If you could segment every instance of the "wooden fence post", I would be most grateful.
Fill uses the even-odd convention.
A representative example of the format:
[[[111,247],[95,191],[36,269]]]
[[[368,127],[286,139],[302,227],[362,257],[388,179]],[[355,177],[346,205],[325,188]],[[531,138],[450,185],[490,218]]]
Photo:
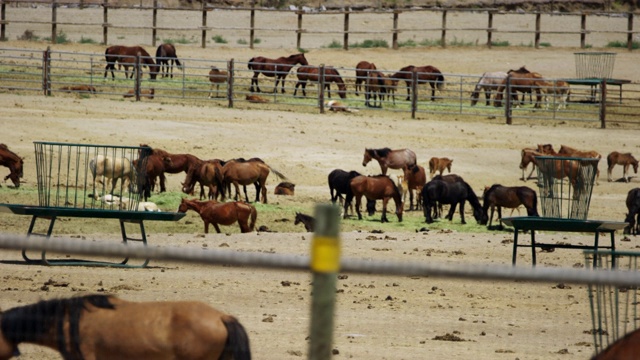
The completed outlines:
[[[600,87],[601,87],[600,109],[600,116],[601,128],[604,129],[606,128],[606,104],[607,90],[606,79],[601,79]]]
[[[155,47],[156,45],[156,37],[158,34],[158,29],[156,29],[156,26],[158,26],[158,0],[153,0],[153,7],[152,14],[153,22],[152,20],[153,26],[151,30],[151,46]]]
[[[399,49],[398,48],[398,20],[400,11],[398,10],[394,10],[393,15],[393,25],[392,44],[392,48],[395,50]]]
[[[337,273],[340,269],[339,207],[331,204],[319,204],[315,208],[316,230],[312,243],[311,255],[312,287],[311,323],[308,360],[330,360],[332,356],[332,349]]]
[[[51,43],[56,45],[57,41],[57,0],[52,0],[52,10],[51,31]]]
[[[534,45],[536,49],[538,49],[540,44],[540,40],[541,22],[541,14],[540,12],[536,12],[535,27],[535,32]]]
[[[233,108],[234,104],[233,99],[234,75],[234,69],[235,63],[233,58],[228,61],[227,66],[227,77],[228,75],[227,82],[227,90],[228,106],[229,108]]]
[[[6,22],[5,24],[6,18],[6,4],[4,0],[1,2],[0,9],[0,41],[5,41],[7,40],[6,35]]]
[[[139,51],[136,55],[135,62],[135,80],[134,89],[135,97],[136,101],[140,101],[141,83],[141,54]]]
[[[324,114],[324,96],[325,80],[326,82],[325,75],[325,66],[326,65],[322,64],[319,66],[318,77],[318,99],[320,111],[321,114]]]
[[[627,31],[628,29],[627,38],[627,47],[629,51],[633,51],[633,30],[634,14],[630,12],[626,14],[628,18]]]
[[[254,44],[255,28],[254,30],[255,22],[255,1],[251,1],[250,20],[250,39],[249,41],[250,45],[250,49],[254,49]]]
[[[447,10],[443,10],[442,17],[442,23],[441,42],[441,46],[442,48],[446,48],[446,38],[447,18]]]
[[[504,99],[505,106],[505,110],[506,124],[511,125],[512,123],[512,116],[511,89],[512,91],[511,84],[511,75],[508,75],[506,79],[506,86],[504,90],[504,92],[506,95],[506,99]]]
[[[417,105],[418,95],[418,88],[417,83],[418,85],[418,79],[417,72],[414,67],[412,71],[411,78],[412,78],[410,87],[412,96],[411,99],[411,114],[412,120],[416,118]]]
[[[51,56],[50,52],[51,52],[49,45],[45,51],[44,50],[43,57],[43,62],[42,66],[43,70],[43,80],[42,78],[43,94],[46,96],[51,96],[50,71],[50,67],[51,61],[50,63]]]
[[[490,50],[492,47],[492,35],[493,21],[493,17],[494,13],[491,11],[489,11],[488,14],[488,21],[487,40],[487,46]]]
[[[295,13],[297,13],[297,25],[298,27],[296,37],[296,48],[299,49],[301,48],[301,44],[302,26],[302,18],[303,12],[299,10]]]
[[[344,15],[344,24],[343,45],[343,49],[348,51],[349,47],[349,42],[348,44],[349,38],[349,11],[346,11]]]
[[[207,14],[206,3],[204,0],[202,3],[202,23],[201,42],[201,46],[203,49],[206,48],[207,32],[206,28],[207,26]]]
[[[581,15],[581,25],[580,42],[580,46],[583,50],[586,46],[586,15],[587,14],[583,13]]]

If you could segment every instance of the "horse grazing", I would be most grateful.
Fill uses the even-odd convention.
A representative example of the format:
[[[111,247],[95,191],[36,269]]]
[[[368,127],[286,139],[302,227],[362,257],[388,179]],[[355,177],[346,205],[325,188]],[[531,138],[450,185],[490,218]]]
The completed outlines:
[[[302,86],[302,93],[306,98],[306,86],[308,81],[319,83],[319,68],[311,66],[299,66],[297,72],[298,81],[295,86],[294,95],[295,97],[297,93],[298,87]],[[327,91],[328,97],[331,98],[330,86],[332,82],[336,84],[338,88],[338,94],[342,99],[346,98],[346,86],[338,71],[334,67],[328,66],[324,68],[324,86]]]
[[[499,72],[485,72],[480,79],[476,85],[471,95],[471,106],[475,106],[477,103],[480,95],[480,91],[484,91],[485,94],[486,106],[490,106],[491,95],[496,93],[496,91],[504,81],[508,75],[506,72]]]
[[[404,80],[406,85],[407,93],[406,101],[409,101],[411,96],[412,73],[415,71],[417,76],[417,85],[427,83],[430,85],[432,90],[431,95],[431,101],[435,101],[435,92],[436,88],[440,91],[444,90],[445,79],[440,70],[435,67],[430,65],[424,66],[418,66],[410,65],[402,68],[396,73],[391,76],[392,79]]]
[[[410,202],[409,211],[414,210],[413,204],[414,196],[414,189],[416,194],[416,210],[420,210],[422,203],[421,193],[422,195],[422,189],[426,183],[426,173],[424,167],[417,165],[408,165],[403,168],[404,176],[404,180],[406,183],[406,189],[409,194],[410,198]],[[406,198],[406,191],[405,193],[405,200]]]
[[[371,149],[365,148],[362,165],[365,166],[373,159],[377,160],[381,167],[382,175],[386,175],[386,173],[388,168],[395,169],[401,169],[408,165],[417,165],[416,155],[411,149],[404,149],[392,150],[389,148]]]
[[[501,207],[515,209],[522,205],[526,208],[528,216],[539,216],[537,209],[537,195],[535,191],[528,187],[524,186],[507,187],[499,184],[495,184],[485,190],[483,196],[483,204],[481,225],[488,225],[490,229],[495,209],[497,206],[498,219],[502,219]],[[488,210],[491,206],[491,212],[488,216]],[[502,229],[502,224],[498,226]]]
[[[564,109],[567,107],[567,103],[571,93],[569,83],[565,81],[561,80],[552,80],[554,81],[545,82],[541,88],[541,90],[544,95],[545,105],[545,109],[548,110],[550,103],[557,104],[557,110]]]
[[[209,80],[211,83],[209,98],[213,98],[213,90],[214,84],[216,87],[216,99],[218,96],[220,84],[228,83],[229,77],[227,71],[221,70],[214,66],[211,66],[209,73]]]
[[[445,157],[443,158],[432,157],[429,161],[429,166],[430,176],[434,176],[438,171],[441,176],[446,168],[450,174],[453,160]]]
[[[172,154],[163,149],[153,148],[152,151],[152,155],[156,155],[163,158],[164,171],[165,173],[176,174],[182,172],[187,173],[190,167],[201,161],[200,159],[193,155],[189,154]],[[165,192],[166,190],[164,177],[160,177],[160,192]],[[149,147],[147,144],[140,144],[140,147]]]
[[[640,225],[640,188],[634,188],[629,191],[626,200],[626,204],[628,211],[626,215],[625,222],[627,222],[628,226],[624,228],[624,234],[630,234],[637,235]]]
[[[365,88],[365,106],[370,107],[382,107],[382,102],[384,95],[386,91],[385,80],[385,75],[378,71],[369,71],[366,79]],[[373,97],[373,104],[371,104],[371,100]]]
[[[161,77],[168,77],[173,78],[173,68],[174,62],[178,69],[182,69],[182,65],[177,56],[175,46],[170,43],[164,43],[159,45],[156,51],[156,61],[160,68]]]
[[[10,179],[13,183],[16,188],[19,188],[20,184],[20,180],[23,176],[23,167],[24,163],[23,158],[20,157],[8,148],[6,144],[0,144],[0,165],[3,166],[8,167],[10,171],[9,175],[5,176],[4,181]]]
[[[219,194],[224,191],[223,188],[223,183],[222,168],[224,164],[221,160],[213,159],[215,160],[202,161],[202,160],[194,164],[188,169],[186,177],[182,185],[182,191],[186,194],[192,194],[196,183],[200,183],[200,199],[204,199],[204,186],[209,187],[208,198],[209,200],[216,199]]]
[[[377,70],[376,64],[365,61],[360,61],[356,66],[355,75],[356,73],[355,88],[355,92],[356,96],[359,96],[359,92],[362,88],[362,84],[366,82],[370,70]]]
[[[511,96],[517,107],[519,107],[517,92],[520,92],[524,94],[536,93],[536,102],[533,107],[540,108],[542,99],[541,92],[542,87],[548,87],[548,83],[543,78],[541,74],[534,72],[522,72],[521,69],[517,70],[510,70],[507,72],[508,76],[503,81],[497,91],[494,101],[494,106],[498,107],[502,106],[502,102],[507,84],[509,82],[511,89],[509,96]]]
[[[593,150],[589,150],[585,151],[576,149],[565,145],[561,145],[560,149],[557,154],[559,156],[564,156],[581,158],[600,159],[603,157],[598,152]],[[599,174],[599,169],[597,169],[597,162],[596,165],[596,184],[598,184]]]
[[[608,181],[611,182],[612,180],[611,174],[613,169],[616,165],[623,165],[623,178],[625,182],[629,182],[631,177],[627,177],[629,166],[633,166],[634,173],[637,174],[638,168],[638,162],[631,153],[621,153],[614,151],[607,155],[608,177]]]
[[[136,63],[136,58],[139,54],[140,56],[141,65],[148,67],[150,78],[154,81],[156,78],[159,70],[159,66],[154,61],[148,52],[143,48],[139,46],[128,47],[126,46],[115,45],[107,48],[105,52],[105,59],[107,63],[104,74],[105,79],[109,70],[111,71],[112,77],[115,81],[114,69],[115,71],[115,64],[118,63],[124,67],[125,75],[126,78],[133,78],[134,73],[133,69],[129,77],[128,72],[129,66],[135,69]]]
[[[266,180],[271,170],[279,179],[286,180],[286,178],[283,174],[269,166],[262,160],[258,158],[253,158],[248,160],[237,158],[226,162],[222,169],[222,173],[225,184],[234,184],[236,191],[236,200],[238,199],[239,189],[239,185],[247,185],[254,184],[256,188],[256,202],[259,202],[260,193],[262,193],[262,202],[266,204],[267,200]],[[248,198],[245,187],[245,199],[248,203]]]
[[[529,148],[525,148],[521,150],[521,162],[519,167],[522,171],[522,176],[521,180],[526,181],[532,178],[533,173],[536,168],[536,162],[534,162],[535,156],[542,156],[546,155],[540,152],[535,149]],[[525,171],[529,164],[532,164],[531,170],[528,176],[525,177]]]
[[[0,359],[9,359],[20,354],[18,347],[21,343],[41,345],[58,351],[63,359],[174,359],[178,360],[197,359],[222,359],[247,360],[251,359],[249,340],[245,329],[235,317],[224,313],[202,302],[190,301],[162,302],[128,302],[112,295],[85,295],[87,296],[47,300],[32,304],[13,308],[0,313]]]
[[[93,197],[97,199],[98,195],[95,190],[96,180],[97,180],[99,184],[103,184],[103,178],[111,179],[112,186],[110,192],[112,196],[118,180],[121,179],[121,187],[124,188],[128,182],[129,191],[131,191],[135,174],[135,169],[128,158],[115,158],[102,155],[98,155],[89,161],[89,168],[93,177]]]
[[[193,210],[199,214],[204,223],[205,229],[205,233],[208,233],[209,225],[212,224],[217,232],[222,233],[218,225],[231,225],[237,221],[242,233],[252,232],[255,226],[257,216],[257,212],[254,206],[245,202],[238,201],[232,202],[218,202],[214,200],[204,201],[190,200],[183,198],[177,212],[185,213],[189,210]]]
[[[274,192],[275,195],[279,195],[292,196],[295,194],[295,184],[294,184],[290,182],[281,182],[275,187]]]
[[[478,199],[470,185],[463,180],[451,182],[445,181],[440,178],[434,178],[423,187],[422,194],[423,207],[426,223],[433,223],[432,210],[439,204],[450,204],[449,212],[445,218],[451,221],[457,205],[459,204],[459,210],[462,224],[466,224],[464,216],[464,205],[467,200],[473,208],[473,216],[479,224],[482,220],[482,216],[483,212],[482,207]]]
[[[254,74],[251,81],[250,91],[254,93],[254,83],[256,92],[261,92],[261,91],[258,85],[258,79],[259,73],[269,77],[274,77],[276,78],[273,92],[276,93],[278,84],[281,80],[281,92],[285,93],[284,83],[289,72],[296,64],[309,65],[303,53],[299,53],[284,57],[280,57],[276,59],[272,59],[259,56],[250,59],[248,65],[249,70],[253,70]]]
[[[347,205],[352,201],[353,196],[356,200],[355,206],[359,221],[363,218],[360,211],[360,207],[362,200],[363,195],[369,200],[383,199],[383,208],[381,222],[388,222],[386,214],[387,210],[387,206],[389,199],[393,198],[396,206],[396,212],[399,222],[402,222],[403,205],[402,201],[403,193],[403,188],[397,178],[393,180],[389,177],[385,175],[369,176],[365,176],[361,175],[356,177],[351,180],[350,185],[352,193],[350,198],[348,194],[345,201],[344,218],[346,218]]]
[[[340,206],[346,209],[351,206],[351,212],[353,215],[352,203],[345,203],[345,198],[353,199],[353,195],[350,184],[351,180],[356,177],[362,175],[356,171],[347,172],[341,169],[333,169],[328,176],[328,183],[330,190],[331,200],[334,205],[339,198],[340,202]],[[367,205],[368,214],[371,216],[375,213],[375,200],[368,200]],[[344,215],[346,216],[347,212],[345,211]]]
[[[138,184],[142,186],[141,192],[143,195],[145,201],[151,196],[151,192],[154,191],[156,181],[159,177],[162,189],[162,187],[166,181],[165,170],[165,165],[170,166],[171,164],[171,159],[167,157],[152,153],[146,157],[146,169],[141,169],[139,159],[133,160],[133,164],[137,172],[147,174],[144,178],[147,181],[141,184]]]
[[[315,220],[316,219],[311,216],[301,213],[296,212],[295,220],[293,225],[297,225],[301,223],[303,224],[307,232],[314,232],[315,224]]]

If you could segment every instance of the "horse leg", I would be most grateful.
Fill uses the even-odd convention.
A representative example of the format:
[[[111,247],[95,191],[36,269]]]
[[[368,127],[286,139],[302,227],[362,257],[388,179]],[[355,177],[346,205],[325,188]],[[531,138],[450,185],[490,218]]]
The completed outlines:
[[[623,167],[623,180],[624,178],[625,182],[629,182],[630,181],[628,177],[627,176],[629,165],[630,164],[624,164]]]
[[[497,220],[499,221],[498,225],[498,229],[501,230],[505,229],[504,228],[501,221],[502,217],[502,213],[501,211],[502,207],[500,206],[497,207],[498,218]]]
[[[430,85],[432,89],[431,100],[431,101],[435,101],[435,86],[434,82],[430,82]]]
[[[405,81],[407,93],[406,101],[410,101],[411,94],[410,85],[410,80],[406,81]]]
[[[255,92],[253,91],[261,92],[261,91],[258,84],[258,77],[259,73],[258,72],[254,72],[254,74],[252,78],[250,88],[250,92]],[[254,88],[254,83],[255,85],[255,91]]]
[[[214,222],[212,224],[214,227],[217,233],[221,233],[221,231],[218,224]]]
[[[466,224],[466,222],[464,216],[464,207],[465,201],[461,201],[459,207],[459,209],[461,217],[461,222],[462,224]],[[452,209],[456,210],[455,209],[455,206],[452,205]],[[450,220],[451,222],[453,215],[453,214],[452,213]]]
[[[387,211],[387,205],[389,200],[390,199],[386,197],[384,198],[383,199],[383,206],[381,222],[383,223],[385,222],[389,222],[386,215]]]
[[[485,89],[485,94],[486,104],[484,105],[489,106],[490,106],[490,98],[491,94],[489,90],[486,87]]]
[[[409,211],[413,211],[414,209],[413,205],[414,197],[414,193],[413,189],[408,189],[409,194],[410,198],[410,204]],[[417,208],[417,204],[416,202],[416,206]]]
[[[362,220],[362,216],[360,210],[361,203],[362,197],[362,195],[357,195],[359,196],[355,196],[356,201],[355,204],[356,210],[358,217],[359,220]]]
[[[262,199],[264,204],[267,204],[267,194],[266,185],[264,181],[263,181],[258,184],[255,184],[257,192],[260,187],[262,194]]]

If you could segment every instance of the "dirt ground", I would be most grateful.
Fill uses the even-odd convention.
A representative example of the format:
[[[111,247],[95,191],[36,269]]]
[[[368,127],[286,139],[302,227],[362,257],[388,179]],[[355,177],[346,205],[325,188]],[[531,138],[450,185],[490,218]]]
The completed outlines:
[[[328,201],[326,176],[333,168],[354,169],[370,175],[380,172],[377,164],[361,165],[364,147],[412,148],[418,155],[418,163],[426,167],[430,156],[447,156],[454,159],[453,172],[463,176],[477,192],[494,183],[520,186],[519,153],[523,147],[544,143],[596,150],[604,156],[614,150],[638,153],[637,133],[628,130],[596,128],[596,124],[503,125],[501,118],[467,122],[465,118],[445,120],[427,113],[414,120],[396,114],[375,112],[311,114],[286,111],[264,111],[258,106],[243,110],[211,106],[180,106],[151,101],[136,103],[122,99],[1,95],[3,129],[0,141],[25,158],[25,186],[15,190],[4,184],[0,191],[1,202],[12,202],[20,192],[35,188],[33,140],[128,145],[147,143],[178,153],[188,152],[203,158],[260,157],[297,183],[294,198],[270,198],[279,206],[312,209],[315,203]],[[427,277],[408,277],[343,274],[338,282],[334,340],[338,359],[587,359],[593,352],[590,309],[585,286],[571,284],[456,280]],[[4,309],[48,298],[104,292],[135,301],[198,299],[237,316],[248,330],[255,359],[299,359],[307,356],[311,281],[310,273],[221,266],[214,267],[155,261],[147,269],[128,269],[33,266],[22,264],[19,252],[1,250],[0,255],[0,308]],[[398,226],[397,230],[377,234],[355,231],[341,233],[343,257],[424,263],[471,264],[511,264],[512,236],[509,232],[471,233],[452,231],[418,232]],[[473,74],[535,64],[535,70],[558,77],[573,73],[573,49],[497,49],[455,48],[451,49],[355,50],[347,52],[319,48],[306,56],[313,62],[353,67],[360,59],[371,59],[391,70],[407,64],[446,64],[447,71]],[[193,225],[159,232],[149,225],[150,241],[153,245],[285,254],[309,254],[312,235],[300,232],[238,234],[236,229],[225,228],[230,234],[203,234],[199,217],[191,213],[182,221]],[[600,161],[600,183],[594,189],[589,218],[623,221],[626,209],[624,203],[627,192],[639,183],[607,182],[605,160]],[[178,48],[181,56],[218,59],[248,59],[258,51],[234,48],[204,49],[185,45]],[[560,249],[539,255],[539,266],[578,268],[584,261],[581,251]],[[92,239],[118,239],[117,226],[111,223],[97,224],[99,230],[81,231],[83,220],[71,219],[80,230],[71,236]],[[633,69],[638,54],[621,52],[616,59],[615,77],[639,80]],[[23,217],[0,213],[0,228],[6,233],[25,234],[27,222]],[[540,241],[591,244],[593,236],[578,234],[540,233]],[[55,353],[35,346],[22,346],[23,359],[55,359]],[[103,52],[103,46],[74,44],[53,46],[68,51]],[[617,235],[619,249],[635,250],[636,239]],[[263,56],[295,52],[295,48],[260,49]],[[519,251],[518,266],[531,266],[531,256],[528,251]],[[182,176],[169,176],[169,191],[178,191]],[[32,48],[38,44],[12,41],[2,46]],[[614,178],[621,178],[621,168],[614,169]],[[270,193],[277,180],[269,179]],[[279,224],[264,224],[277,230]],[[533,180],[525,184],[535,189]]]

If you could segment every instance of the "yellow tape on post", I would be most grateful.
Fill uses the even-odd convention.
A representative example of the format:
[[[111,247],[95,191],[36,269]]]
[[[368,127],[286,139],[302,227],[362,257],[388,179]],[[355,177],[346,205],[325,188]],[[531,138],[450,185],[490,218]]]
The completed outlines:
[[[316,272],[323,273],[334,273],[339,271],[340,267],[340,245],[338,237],[331,237],[317,236],[313,239],[311,259],[311,269]]]

